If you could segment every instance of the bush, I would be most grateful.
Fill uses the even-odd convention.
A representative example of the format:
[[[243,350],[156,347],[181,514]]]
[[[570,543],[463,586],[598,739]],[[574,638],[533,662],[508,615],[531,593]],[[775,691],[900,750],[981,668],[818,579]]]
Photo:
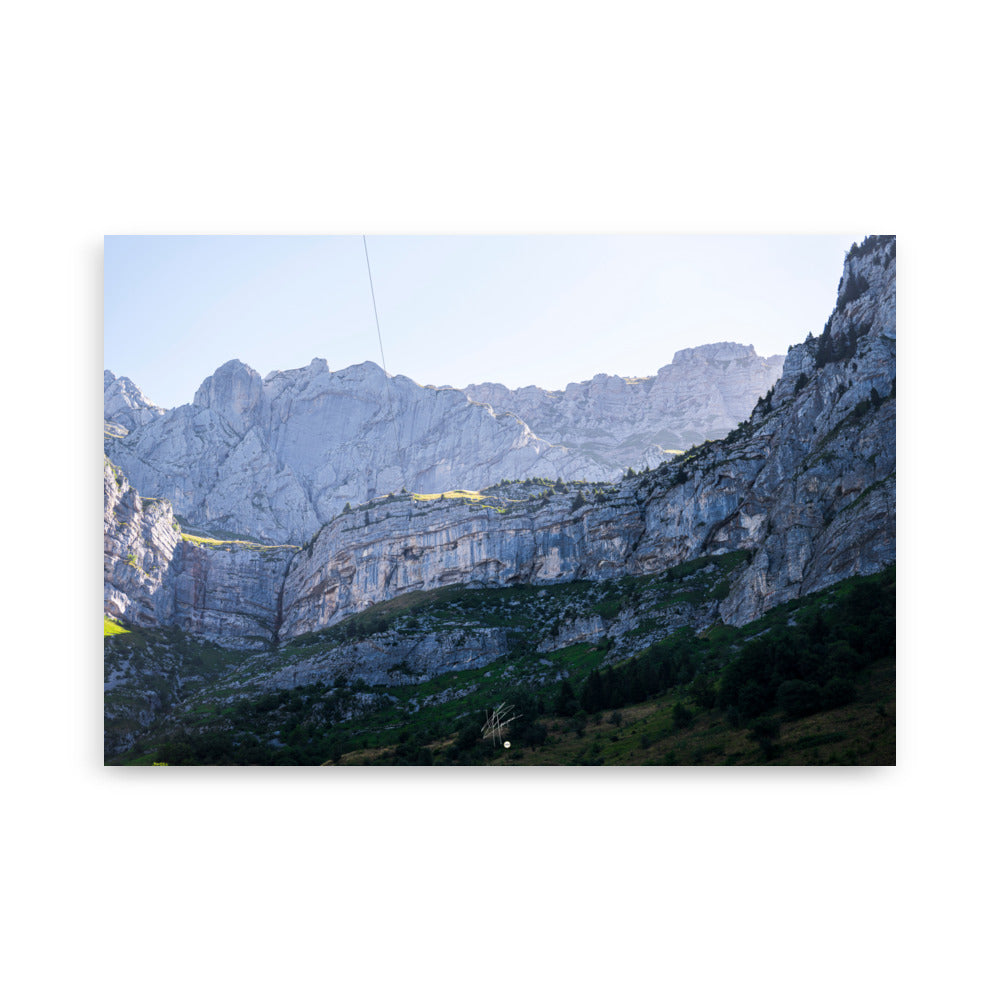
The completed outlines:
[[[826,709],[840,707],[854,702],[857,697],[856,689],[850,681],[840,676],[834,676],[824,686],[821,693],[822,707]]]
[[[673,721],[676,728],[684,728],[690,724],[694,717],[692,712],[687,706],[680,702],[674,704],[672,712]]]
[[[753,720],[749,723],[748,728],[752,737],[759,742],[766,739],[774,741],[778,738],[780,731],[780,722],[773,717],[764,717]]]
[[[757,680],[751,679],[745,683],[739,691],[736,704],[741,718],[754,718],[770,707],[770,701],[767,690]]]
[[[537,747],[542,745],[547,739],[547,729],[544,724],[535,722],[525,728],[521,734],[520,740],[529,747]]]
[[[777,742],[780,731],[780,724],[778,720],[772,717],[754,719],[749,725],[750,736],[758,745],[763,752],[766,760],[773,760],[780,752],[780,748]]]
[[[468,750],[475,746],[479,741],[482,735],[482,728],[480,723],[475,720],[468,720],[459,732],[455,742],[455,745],[458,750]]]
[[[817,684],[795,679],[791,679],[781,683],[777,689],[775,699],[779,707],[787,713],[791,718],[801,718],[819,711],[823,706],[822,691]]]

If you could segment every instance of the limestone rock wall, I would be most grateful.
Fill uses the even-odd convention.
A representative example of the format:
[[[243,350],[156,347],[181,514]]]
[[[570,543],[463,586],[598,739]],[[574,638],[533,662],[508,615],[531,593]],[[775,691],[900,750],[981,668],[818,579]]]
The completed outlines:
[[[323,359],[315,359],[307,368],[270,374],[265,380],[241,361],[229,361],[203,383],[193,401],[132,429],[125,437],[108,438],[107,454],[143,492],[170,500],[179,515],[197,525],[278,543],[303,542],[344,507],[404,488],[424,493],[483,486],[505,479],[541,478],[605,479],[609,470],[599,462],[537,438],[519,418],[471,402],[460,391],[420,386],[402,375],[389,379],[371,362],[331,373]]]
[[[105,459],[104,478],[105,500],[105,578],[104,597],[105,613],[123,622],[143,626],[178,626],[195,635],[235,648],[257,648],[271,644],[278,626],[282,584],[294,547],[270,547],[240,542],[214,544],[194,542],[183,538],[168,501],[142,499],[112,464]]]

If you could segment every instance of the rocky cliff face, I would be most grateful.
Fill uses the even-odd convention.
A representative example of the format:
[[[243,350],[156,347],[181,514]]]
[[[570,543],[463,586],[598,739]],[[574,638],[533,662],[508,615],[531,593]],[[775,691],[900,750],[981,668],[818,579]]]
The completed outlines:
[[[684,450],[703,441],[724,436],[751,412],[758,399],[767,393],[781,374],[784,356],[759,357],[752,347],[733,343],[718,343],[676,352],[672,363],[660,369],[654,377],[624,378],[602,374],[584,383],[572,383],[562,391],[547,391],[534,386],[512,390],[495,383],[471,385],[464,390],[471,400],[489,404],[495,411],[516,413],[540,437],[586,455],[606,465],[610,479],[631,465],[635,468],[656,467],[675,450]]]
[[[106,424],[106,432],[112,436],[121,437],[164,414],[163,408],[157,407],[145,397],[136,385],[128,378],[115,376],[113,372],[104,370],[104,417]]]
[[[177,626],[190,633],[236,648],[256,648],[271,644],[277,629],[283,578],[295,547],[261,545],[238,541],[196,540],[181,533],[168,501],[143,499],[106,459],[104,471],[105,509],[105,614],[136,625]]]
[[[654,378],[632,379],[604,376],[555,394],[532,388],[511,393],[502,386],[471,387],[466,391],[420,386],[402,375],[390,379],[371,362],[332,373],[321,358],[302,369],[270,373],[265,380],[241,361],[229,361],[203,382],[191,404],[167,411],[154,407],[129,380],[105,372],[106,453],[142,493],[170,500],[179,515],[198,526],[278,542],[304,542],[347,505],[405,489],[423,493],[482,487],[507,479],[542,478],[597,481],[617,478],[628,466],[656,466],[673,450],[726,432],[749,413],[755,401],[769,389],[780,370],[781,359],[758,359],[752,348],[725,343],[682,352]]]
[[[180,534],[174,525],[173,513],[169,503],[141,498],[106,458],[104,464],[104,612],[116,618],[146,625],[166,623],[172,611],[172,597],[164,586],[176,548],[181,542]]]
[[[324,360],[316,358],[308,368],[270,374],[266,380],[240,361],[230,361],[202,383],[192,403],[163,413],[156,419],[132,426],[127,436],[108,439],[108,455],[142,492],[170,500],[179,515],[200,526],[275,542],[304,541],[345,506],[404,488],[429,492],[529,477],[600,478],[605,469],[593,460],[541,440],[519,419],[470,402],[462,392],[421,386],[402,376],[389,379],[371,362],[331,374]]]

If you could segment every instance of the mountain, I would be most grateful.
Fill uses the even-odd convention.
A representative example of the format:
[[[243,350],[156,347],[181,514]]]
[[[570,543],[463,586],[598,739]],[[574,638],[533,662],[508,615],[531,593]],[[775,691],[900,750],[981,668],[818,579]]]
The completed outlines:
[[[790,348],[779,380],[725,438],[700,443],[677,459],[612,485],[550,477],[500,483],[484,490],[396,491],[335,514],[302,545],[275,544],[182,526],[169,499],[142,497],[112,459],[105,462],[105,613],[138,632],[106,640],[107,751],[124,753],[161,725],[203,733],[208,711],[244,722],[225,722],[213,746],[231,747],[263,726],[282,720],[276,755],[291,727],[310,746],[319,717],[302,709],[312,697],[322,701],[327,726],[381,712],[382,728],[399,725],[399,714],[454,703],[449,725],[501,693],[537,691],[549,699],[567,677],[579,684],[586,670],[675,654],[689,635],[730,637],[773,613],[774,651],[793,649],[803,664],[828,664],[816,680],[797,680],[813,704],[844,704],[855,689],[846,674],[891,652],[895,548],[895,237],[870,237],[848,254],[833,311],[821,335]],[[297,412],[310,379],[303,371],[260,377],[232,362],[203,385],[191,407],[165,412],[110,445],[109,452],[129,454],[126,442],[162,425],[156,439],[173,445],[150,456],[165,468],[184,431],[191,455],[206,455],[226,437],[241,443],[280,413],[301,431],[309,422]],[[723,646],[705,638],[703,669],[717,672],[698,682],[693,659],[679,674],[693,696],[746,720],[775,704],[778,674],[764,676],[765,701],[725,680]],[[808,640],[834,645],[798,650],[804,632],[781,633],[797,623],[797,603],[851,580],[880,575],[877,583],[838,596],[837,631],[824,618],[824,597],[809,613]],[[498,420],[493,411],[450,389],[445,403]],[[344,381],[316,366],[318,402]],[[877,596],[881,617],[865,619],[865,609]],[[282,705],[295,705],[296,729]]]
[[[372,362],[331,373],[324,359],[316,359],[306,368],[269,374],[265,379],[239,360],[229,361],[203,382],[191,404],[165,411],[153,406],[129,380],[105,373],[106,453],[141,493],[170,500],[178,516],[199,528],[246,536],[273,543],[304,542],[345,507],[404,489],[425,493],[482,487],[507,479],[613,480],[631,464],[659,464],[666,454],[657,441],[673,445],[731,429],[772,385],[781,361],[765,361],[737,344],[695,349],[651,379],[628,381],[601,376],[583,386],[568,388],[554,407],[533,409],[524,394],[497,407],[455,389],[421,386],[402,375],[389,378]],[[511,403],[525,406],[566,442],[536,432]],[[574,439],[565,426],[576,413],[583,432]],[[500,386],[476,394],[501,399]],[[623,397],[621,385],[633,386]]]
[[[142,622],[187,623],[215,639],[233,635],[228,624],[185,618],[184,588],[222,605],[243,606],[244,591],[229,574],[244,574],[237,561],[265,550],[288,571],[248,575],[274,581],[270,591],[258,589],[252,602],[261,623],[255,635],[285,638],[327,626],[350,614],[406,593],[455,584],[487,586],[593,579],[658,572],[692,558],[740,550],[753,558],[721,609],[723,621],[746,622],[776,603],[856,573],[871,572],[893,561],[895,530],[895,243],[851,257],[836,308],[822,335],[790,349],[782,377],[743,423],[722,440],[702,444],[675,461],[611,487],[578,482],[562,492],[513,484],[482,494],[400,493],[368,501],[329,520],[300,551],[236,539],[188,541],[177,528],[140,569],[144,576],[127,587],[119,549],[139,557],[142,538],[166,537],[167,504],[145,508],[137,493],[106,468],[106,528],[112,549],[110,613],[130,618],[132,604],[144,609]],[[232,362],[200,388],[195,405],[169,412],[149,426],[168,425],[158,438],[204,455],[223,432],[258,427],[259,410],[267,408],[277,427],[309,426],[297,413],[307,399],[329,400],[330,374],[316,364],[317,397],[302,391],[312,379],[302,372],[272,376],[264,384],[248,367]],[[131,541],[121,542],[123,503],[133,519],[156,518],[158,527],[129,528]],[[378,370],[348,370],[334,385],[356,378],[378,395]],[[216,576],[214,588],[197,576],[192,548],[200,549]],[[192,470],[176,472],[182,486],[164,484],[159,494],[191,492]],[[863,282],[866,290],[847,301],[843,292],[847,280]],[[304,440],[289,430],[288,435],[307,458]],[[260,481],[248,472],[244,492]],[[351,399],[362,395],[355,381]]]
[[[112,372],[104,370],[104,415],[106,435],[113,438],[120,438],[162,415],[165,411],[148,400],[131,380],[125,377],[116,377]]]
[[[752,347],[734,343],[717,343],[675,352],[672,363],[660,369],[654,377],[630,378],[601,374],[584,383],[572,383],[561,391],[549,391],[533,386],[513,390],[490,382],[465,387],[469,399],[490,405],[497,412],[510,412],[520,417],[542,438],[593,458],[611,469],[655,467],[676,452],[726,434],[750,413],[757,400],[768,392],[781,373],[785,356],[759,357]]]
[[[292,559],[286,581],[279,635],[286,637],[324,627],[357,610],[414,591],[456,584],[490,586],[607,579],[660,572],[692,558],[744,550],[752,559],[719,610],[723,622],[743,623],[779,603],[855,574],[876,571],[895,559],[895,258],[884,248],[850,258],[847,274],[866,288],[853,299],[843,294],[822,335],[790,349],[781,378],[744,421],[722,441],[704,443],[676,461],[607,489],[589,489],[520,501],[499,491],[479,501],[396,497],[366,505],[325,525],[310,545]]]

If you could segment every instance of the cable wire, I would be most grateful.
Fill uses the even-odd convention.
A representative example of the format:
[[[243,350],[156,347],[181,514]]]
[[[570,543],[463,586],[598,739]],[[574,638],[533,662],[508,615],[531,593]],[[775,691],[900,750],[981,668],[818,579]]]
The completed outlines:
[[[366,237],[362,235],[363,242],[370,287],[383,371],[386,381],[387,404],[394,429],[397,443],[397,452],[401,474],[405,485],[405,477],[399,428],[393,411],[388,370],[386,364],[372,276]]]

